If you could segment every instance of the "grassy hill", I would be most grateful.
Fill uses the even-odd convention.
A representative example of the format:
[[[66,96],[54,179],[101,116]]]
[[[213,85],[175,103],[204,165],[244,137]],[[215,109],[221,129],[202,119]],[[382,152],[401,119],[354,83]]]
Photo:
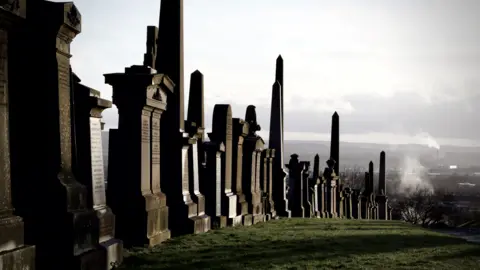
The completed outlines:
[[[446,235],[429,231],[400,222],[390,221],[327,220],[319,219],[282,219],[247,227],[226,228],[199,235],[190,235],[173,239],[154,249],[135,249],[128,252],[124,265],[119,269],[456,269],[480,269],[480,245],[468,243],[464,240]]]

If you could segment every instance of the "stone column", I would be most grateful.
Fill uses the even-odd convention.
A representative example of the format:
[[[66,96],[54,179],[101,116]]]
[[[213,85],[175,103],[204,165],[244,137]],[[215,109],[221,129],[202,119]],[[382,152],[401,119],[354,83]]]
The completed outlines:
[[[237,196],[237,215],[242,217],[241,225],[247,226],[252,225],[252,216],[248,214],[248,204],[246,200],[246,197],[243,191],[243,151],[244,138],[248,135],[249,124],[244,121],[238,118],[233,118],[233,126],[232,149],[232,187],[234,190],[234,192]],[[239,225],[241,224],[233,224],[235,225]]]
[[[369,178],[370,180],[369,173],[367,172],[365,172],[364,189],[363,193],[361,194],[360,205],[360,217],[363,219],[370,219],[369,202],[369,197],[370,199],[369,192],[369,187],[370,183]]]
[[[222,155],[225,151],[225,147],[222,141],[219,145],[217,142],[208,142],[204,144],[206,152],[206,172],[204,181],[200,185],[202,193],[206,195],[206,214],[211,217],[212,229],[222,228],[227,226],[227,216],[223,215],[222,210],[222,171]]]
[[[339,116],[337,112],[335,112],[332,116],[331,137],[330,153],[330,157],[335,161],[334,171],[337,176],[339,175],[339,147],[340,143],[339,136],[340,136],[339,131]],[[343,183],[339,183],[337,184],[341,184]]]
[[[265,221],[267,221],[271,219],[271,215],[269,213],[268,188],[267,181],[268,183],[268,165],[270,157],[270,149],[264,149],[261,154],[261,169],[260,173],[261,177],[260,186],[260,191],[263,209],[262,207],[262,211],[264,215]]]
[[[374,166],[373,161],[370,161],[369,166],[369,172],[368,176],[369,186],[368,194],[369,202],[369,213],[370,219],[375,219],[375,211],[376,213],[375,207],[376,203],[375,202],[375,197],[374,178]]]
[[[228,225],[239,225],[242,220],[241,215],[237,215],[237,195],[233,192],[232,177],[232,148],[233,132],[232,113],[231,106],[227,104],[217,104],[214,108],[212,123],[212,131],[209,135],[210,140],[218,144],[223,142],[225,146],[225,150],[222,154],[221,162],[222,162],[221,170],[222,180],[221,182],[222,186],[222,215],[227,217]]]
[[[383,220],[388,220],[388,200],[386,192],[386,170],[385,153],[383,150],[380,154],[379,178],[379,184],[376,199],[378,207],[378,219]]]
[[[13,91],[18,90],[10,87],[9,82],[9,61],[14,61],[15,57],[10,60],[8,55],[9,47],[9,32],[14,31],[18,24],[22,23],[25,18],[25,0],[20,2],[6,3],[0,4],[0,169],[0,232],[0,268],[7,270],[22,269],[34,269],[35,265],[35,247],[24,245],[24,223],[21,217],[13,215],[14,209],[12,205],[11,190],[10,153],[9,130],[9,102],[8,104],[9,91]],[[28,164],[23,165],[28,167]]]
[[[73,74],[74,81],[73,88],[73,97],[74,115],[73,120],[76,140],[75,155],[75,159],[73,170],[76,177],[87,187],[88,193],[88,203],[96,211],[99,222],[99,237],[100,245],[106,249],[107,253],[107,264],[105,268],[110,269],[113,265],[117,265],[121,263],[123,259],[123,243],[120,239],[115,239],[115,215],[107,204],[105,188],[105,178],[102,141],[102,111],[112,107],[112,102],[100,98],[100,92],[83,85],[75,74]]]
[[[110,134],[109,147],[117,150],[112,150],[114,156],[109,156],[109,185],[107,193],[109,203],[117,217],[117,234],[124,242],[126,246],[154,246],[170,238],[170,231],[167,226],[169,213],[166,203],[166,197],[160,187],[160,141],[160,121],[162,112],[166,110],[167,100],[167,93],[173,90],[173,82],[163,74],[155,75],[150,68],[143,66],[133,66],[125,69],[125,73],[105,74],[105,82],[113,86],[113,103],[117,106],[119,114],[118,131]]]

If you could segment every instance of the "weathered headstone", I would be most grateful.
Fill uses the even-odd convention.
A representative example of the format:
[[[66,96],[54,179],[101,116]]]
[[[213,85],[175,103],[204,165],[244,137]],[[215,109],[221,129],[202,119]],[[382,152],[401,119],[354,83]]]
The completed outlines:
[[[210,141],[215,142],[219,144],[224,142],[225,150],[222,154],[221,165],[221,186],[222,192],[221,196],[222,204],[222,215],[226,216],[228,220],[227,221],[229,225],[239,225],[242,219],[240,215],[237,215],[236,205],[237,207],[237,196],[233,193],[232,182],[232,140],[233,134],[232,111],[230,105],[222,104],[217,104],[214,108],[212,123],[212,133],[209,134]]]
[[[351,196],[351,202],[352,206],[351,215],[353,219],[359,219],[361,218],[360,211],[360,198],[359,193],[361,193],[357,190],[353,189],[350,198]]]
[[[12,90],[10,97],[10,119],[13,124],[10,133],[16,138],[11,141],[12,171],[12,198],[17,213],[25,219],[25,243],[34,243],[36,247],[36,269],[105,269],[106,261],[106,251],[98,246],[98,219],[95,212],[88,206],[87,189],[75,175],[72,170],[72,144],[76,143],[71,128],[72,110],[71,103],[70,44],[77,34],[81,33],[81,15],[73,3],[58,3],[43,1],[28,1],[26,22],[11,40],[16,44],[10,44],[9,54],[16,57],[12,62],[9,79],[12,79]],[[28,74],[28,80],[42,87],[43,91],[30,91],[30,85],[25,83],[25,67],[35,71]],[[45,121],[31,121],[40,115]],[[16,1],[10,3],[20,3]]]
[[[369,204],[369,197],[370,199],[369,192],[369,173],[365,171],[364,182],[364,189],[360,197],[360,199],[359,218],[364,219],[369,219],[370,217]]]
[[[344,208],[343,209],[344,217],[350,219],[354,218],[353,217],[352,212],[352,190],[348,187],[346,188],[344,188],[343,193],[344,200],[343,205]]]
[[[253,225],[264,220],[262,210],[260,183],[261,176],[260,175],[261,154],[264,148],[264,142],[262,138],[255,133],[260,130],[260,125],[257,124],[255,106],[249,105],[246,111],[245,120],[249,125],[249,132],[244,141],[243,150],[243,185],[243,191],[249,204],[249,213],[253,215]]]
[[[320,158],[318,154],[316,154],[314,159],[313,174],[313,179],[315,182],[314,190],[315,196],[315,203],[314,201],[315,213],[316,217],[322,218],[326,218],[325,211],[325,183],[323,178],[320,173]]]
[[[325,203],[327,216],[330,218],[334,218],[337,217],[337,213],[336,209],[337,203],[337,191],[336,193],[337,185],[337,180],[338,178],[334,170],[335,162],[332,158],[326,161],[327,165],[324,171],[323,176],[323,180],[325,183]]]
[[[35,247],[24,245],[24,223],[21,217],[13,215],[14,208],[12,204],[11,192],[12,180],[10,171],[9,112],[9,104],[8,99],[10,91],[20,91],[24,89],[15,89],[10,86],[8,77],[9,73],[9,61],[15,61],[15,57],[8,55],[10,44],[10,35],[25,19],[26,1],[3,1],[0,5],[0,169],[0,256],[0,269],[10,270],[23,269],[34,269],[35,265]]]
[[[303,196],[303,187],[302,183],[303,181],[302,172],[304,167],[303,163],[299,162],[297,154],[292,154],[288,166],[289,173],[288,171],[290,185],[289,200],[290,204],[291,216],[294,217],[304,217]]]
[[[73,127],[76,140],[73,171],[76,177],[87,187],[88,193],[88,200],[87,204],[96,211],[99,222],[99,237],[100,245],[107,250],[107,264],[106,268],[110,269],[111,265],[120,264],[123,259],[123,243],[120,239],[115,239],[115,215],[107,205],[105,187],[105,178],[103,157],[102,136],[102,111],[112,107],[112,102],[100,98],[100,92],[90,88],[80,83],[80,79],[74,74],[74,80],[73,89],[74,125]]]
[[[269,206],[268,195],[268,188],[267,184],[268,178],[268,165],[270,157],[270,149],[265,149],[262,151],[261,158],[261,162],[260,171],[261,179],[260,183],[261,197],[263,209],[262,210],[264,214],[265,220],[266,221],[270,220],[271,216],[268,211]]]
[[[169,210],[166,204],[166,195],[161,191],[160,162],[160,123],[162,113],[166,110],[167,102],[167,94],[173,90],[173,82],[166,76],[162,74],[156,75],[154,70],[145,66],[133,66],[125,69],[124,73],[105,74],[105,82],[113,87],[113,103],[117,106],[119,114],[118,132],[110,133],[109,148],[114,148],[113,156],[109,156],[109,174],[108,201],[117,217],[117,234],[124,242],[126,246],[141,246],[145,245],[154,246],[170,238],[170,231],[168,227],[168,220]]]
[[[369,179],[368,177],[369,185],[368,195],[369,197],[369,213],[370,219],[375,219],[376,207],[375,199],[374,176],[374,166],[373,161],[370,161],[369,164],[369,175],[368,173]]]
[[[244,138],[248,135],[249,131],[249,127],[248,123],[238,118],[233,118],[233,127],[232,150],[232,188],[234,188],[234,191],[237,196],[237,215],[242,217],[242,223],[244,226],[248,226],[252,225],[252,215],[248,213],[248,202],[246,201],[246,197],[243,191],[243,150]]]
[[[267,185],[266,189],[267,195],[267,211],[265,211],[269,214],[270,218],[274,218],[278,215],[276,215],[275,207],[275,203],[273,199],[273,166],[276,153],[275,154],[275,149],[268,149],[270,150],[270,154],[268,158],[267,165]]]
[[[309,172],[310,162],[304,161],[302,161],[303,166],[302,175],[301,174],[302,180],[302,196],[303,200],[302,201],[304,212],[304,217],[306,217],[310,218],[311,216],[312,210],[312,206],[310,197],[311,191],[310,193],[309,176]]]
[[[212,229],[222,228],[227,226],[227,216],[223,215],[222,210],[222,155],[225,151],[225,146],[222,141],[221,143],[213,142],[208,142],[204,144],[206,155],[206,172],[205,177],[200,184],[201,192],[206,196],[205,207],[206,214],[210,217]]]
[[[386,192],[386,168],[385,153],[383,150],[380,154],[379,178],[379,182],[378,191],[376,198],[378,207],[378,212],[379,214],[378,219],[383,220],[388,220],[388,200]]]

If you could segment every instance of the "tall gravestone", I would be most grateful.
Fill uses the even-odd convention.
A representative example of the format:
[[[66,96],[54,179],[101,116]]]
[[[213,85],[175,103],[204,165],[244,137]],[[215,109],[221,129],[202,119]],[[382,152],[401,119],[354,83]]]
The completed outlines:
[[[310,196],[309,176],[309,172],[310,162],[304,161],[302,161],[303,168],[301,178],[302,176],[302,196],[303,200],[302,200],[304,211],[304,217],[306,217],[310,218],[311,216],[312,207]]]
[[[74,132],[76,139],[73,172],[89,190],[87,203],[96,211],[99,222],[99,237],[100,245],[104,247],[107,251],[107,269],[110,269],[111,265],[121,264],[123,258],[123,243],[120,239],[115,239],[115,215],[107,205],[105,187],[105,178],[103,157],[102,136],[102,111],[112,107],[112,102],[100,98],[100,92],[90,88],[80,83],[80,79],[74,75],[73,93],[74,121]]]
[[[204,146],[206,155],[206,169],[205,176],[200,185],[201,192],[206,196],[205,207],[205,211],[211,220],[211,227],[215,229],[222,228],[227,226],[227,216],[223,215],[222,210],[222,155],[225,151],[225,146],[222,141],[221,143],[213,142],[206,142]]]
[[[36,269],[105,269],[107,252],[98,245],[99,237],[98,219],[95,211],[88,206],[87,188],[81,184],[85,180],[77,178],[72,169],[72,149],[76,141],[72,133],[72,107],[70,63],[71,54],[70,43],[81,30],[81,15],[73,3],[56,3],[44,1],[28,1],[26,22],[11,40],[16,44],[11,44],[9,54],[17,56],[10,71],[13,93],[10,97],[11,134],[16,138],[11,141],[12,167],[12,196],[16,211],[25,221],[25,243],[36,245]],[[36,71],[28,74],[28,80],[42,87],[43,91],[30,91],[31,87],[25,83],[25,67]],[[32,121],[32,113],[39,115],[46,121]]]
[[[325,184],[322,177],[321,178],[320,169],[320,158],[318,154],[316,154],[314,158],[313,175],[313,181],[315,182],[314,189],[315,198],[314,205],[315,213],[316,217],[323,218],[325,218]]]
[[[233,191],[232,178],[232,152],[233,144],[232,146],[233,132],[232,113],[231,106],[226,104],[215,104],[212,120],[212,133],[209,134],[210,141],[215,142],[219,144],[223,142],[225,146],[225,150],[222,155],[221,162],[221,186],[222,214],[227,217],[227,221],[229,225],[239,225],[242,220],[241,216],[237,214],[237,197]]]
[[[330,152],[330,156],[335,162],[334,170],[336,175],[339,176],[339,157],[340,133],[339,128],[340,130],[339,116],[337,112],[333,112],[335,113],[332,116],[331,137]],[[337,183],[338,185],[342,183]]]
[[[246,196],[247,201],[249,204],[249,213],[252,214],[252,220],[253,224],[263,221],[262,205],[261,201],[260,180],[261,179],[260,170],[261,153],[264,148],[264,142],[262,138],[255,133],[260,130],[260,125],[258,125],[256,115],[255,106],[249,105],[246,111],[245,120],[249,125],[249,132],[244,141],[243,150],[243,190]]]
[[[292,217],[304,217],[303,196],[303,187],[302,183],[303,181],[302,172],[304,167],[303,163],[299,162],[297,154],[292,154],[288,165],[290,186],[290,198],[289,196],[290,208]]]
[[[194,142],[185,131],[184,106],[184,72],[183,29],[183,0],[174,0],[170,1],[161,1],[160,8],[159,26],[155,62],[155,68],[158,73],[166,74],[171,78],[175,85],[173,92],[167,94],[169,102],[168,109],[161,119],[161,154],[163,162],[161,163],[162,185],[169,199],[170,212],[169,217],[169,222],[173,235],[205,232],[209,227],[210,219],[204,215],[199,216],[198,205],[193,202],[190,192],[190,176],[189,149]]]
[[[377,211],[376,204],[375,196],[374,179],[374,166],[373,161],[370,161],[369,166],[369,179],[368,177],[369,185],[369,193],[368,191],[369,199],[369,211],[370,219],[376,219],[376,213],[377,215],[376,209]]]
[[[337,217],[337,191],[336,193],[337,188],[338,178],[334,170],[335,161],[331,159],[327,160],[327,166],[324,171],[323,176],[323,180],[325,183],[325,197],[324,195],[325,200],[326,214],[329,218],[333,218]]]
[[[387,206],[388,199],[386,195],[386,162],[385,153],[383,150],[380,154],[379,176],[379,180],[378,191],[376,198],[377,203],[378,207],[378,219],[383,220],[388,220],[388,204]]]
[[[126,246],[154,246],[170,238],[170,231],[168,227],[169,209],[166,204],[166,197],[161,188],[160,151],[160,125],[162,113],[166,110],[167,102],[167,93],[172,91],[174,84],[168,77],[162,74],[157,74],[148,66],[133,66],[125,69],[124,73],[105,74],[105,82],[113,87],[113,103],[117,106],[119,115],[118,130],[110,134],[109,147],[116,150],[110,151],[109,162],[108,200],[117,217],[117,234],[124,242]]]
[[[19,269],[33,269],[35,265],[35,250],[34,246],[28,246],[24,244],[24,223],[22,218],[13,214],[14,208],[12,204],[11,191],[11,182],[16,180],[11,178],[10,163],[9,104],[9,92],[14,91],[20,91],[23,89],[14,89],[9,82],[9,70],[10,62],[16,60],[14,55],[8,55],[10,44],[10,34],[14,31],[24,22],[26,13],[26,1],[12,1],[4,3],[0,4],[0,169],[0,265],[0,269],[10,270]]]
[[[237,118],[232,118],[233,126],[232,149],[232,187],[237,197],[237,215],[242,217],[242,223],[244,226],[248,226],[252,225],[252,215],[248,211],[248,204],[245,193],[243,191],[243,147],[245,138],[249,132],[249,127],[248,123],[241,119]]]
[[[278,215],[276,215],[275,207],[275,203],[273,199],[273,166],[276,153],[275,154],[275,149],[269,149],[269,155],[267,159],[266,169],[267,171],[266,189],[267,195],[267,203],[266,212],[269,216],[270,218],[274,218]]]
[[[191,74],[191,79],[188,106],[188,114],[187,121],[185,121],[185,127],[189,137],[190,137],[191,147],[188,148],[189,168],[189,183],[191,198],[198,205],[197,215],[205,221],[205,225],[204,230],[209,230],[208,222],[209,218],[205,211],[205,197],[200,188],[200,183],[204,180],[205,168],[205,153],[203,148],[204,138],[204,99],[203,74],[197,70]]]
[[[370,219],[369,202],[370,195],[369,191],[369,187],[370,183],[369,178],[369,173],[365,171],[364,182],[364,188],[362,193],[360,197],[360,203],[359,218],[364,219]]]
[[[275,157],[272,170],[273,172],[272,188],[273,192],[273,199],[275,206],[276,214],[280,216],[290,217],[291,213],[288,209],[288,202],[286,188],[286,172],[284,166],[284,157],[283,148],[284,144],[283,131],[283,113],[282,90],[282,84],[277,80],[272,87],[272,102],[271,107],[269,140],[268,144],[270,149],[275,149]],[[277,79],[283,79],[283,62],[281,71],[277,68]]]
[[[261,159],[260,174],[261,178],[260,183],[261,199],[263,208],[262,210],[264,214],[265,220],[266,221],[267,221],[271,219],[271,217],[267,211],[268,205],[267,197],[267,193],[268,169],[268,160],[270,157],[270,149],[264,149],[261,154]]]

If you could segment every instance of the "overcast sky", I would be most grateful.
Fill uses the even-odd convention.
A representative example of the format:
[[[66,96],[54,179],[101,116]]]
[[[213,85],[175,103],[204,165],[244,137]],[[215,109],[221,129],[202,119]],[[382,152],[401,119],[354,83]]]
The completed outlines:
[[[185,91],[188,98],[189,74],[197,69],[204,73],[207,128],[211,128],[211,114],[215,103],[231,103],[234,117],[244,118],[246,105],[256,105],[259,121],[264,131],[268,131],[271,97],[271,86],[274,81],[275,58],[280,54],[284,57],[285,67],[285,139],[327,139],[330,128],[330,117],[336,109],[340,115],[342,140],[389,143],[426,142],[428,133],[441,144],[475,145],[480,138],[479,112],[480,90],[480,1],[476,0],[354,0],[348,1],[294,0],[184,0],[185,76]],[[72,67],[84,84],[101,91],[104,98],[111,99],[111,87],[104,83],[103,73],[123,72],[124,67],[142,63],[145,50],[146,25],[158,25],[159,0],[74,0],[82,15],[82,32],[72,43]],[[114,128],[117,123],[117,111],[112,109],[104,112],[107,127]]]

